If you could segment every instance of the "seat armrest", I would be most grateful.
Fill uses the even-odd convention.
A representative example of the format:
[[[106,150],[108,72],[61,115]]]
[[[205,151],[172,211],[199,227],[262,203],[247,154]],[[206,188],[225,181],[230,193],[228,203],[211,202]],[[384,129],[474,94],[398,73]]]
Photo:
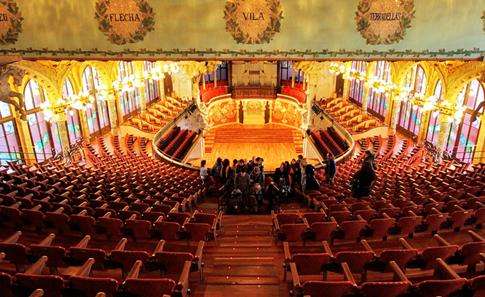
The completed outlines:
[[[330,218],[330,222],[332,222],[337,223],[336,219],[332,216]]]
[[[165,240],[160,240],[157,244],[157,245],[154,250],[153,253],[153,255],[157,253],[162,252],[165,244]]]
[[[382,215],[383,218],[387,219],[391,219],[391,218],[387,213],[383,212]]]
[[[80,211],[77,215],[80,216],[86,216],[87,214],[87,210],[83,209],[85,210]]]
[[[372,248],[369,244],[364,238],[362,241],[361,239],[361,243],[365,250],[371,252],[375,254],[375,253]]]
[[[111,212],[107,211],[109,212],[107,212],[101,217],[104,218],[110,218],[111,216]]]
[[[12,235],[6,239],[1,242],[3,243],[10,244],[15,243],[17,242],[19,238],[22,234],[22,232],[20,231],[15,232],[13,235]]]
[[[181,296],[186,296],[189,288],[189,278],[191,263],[190,261],[185,261],[177,286],[177,288],[181,290]]]
[[[435,275],[441,278],[442,279],[460,279],[461,277],[449,266],[440,258],[437,258],[436,261],[435,271]]]
[[[123,251],[125,248],[125,246],[127,242],[127,238],[122,238],[117,244],[113,250],[118,251]]]
[[[74,246],[76,248],[86,248],[89,243],[89,242],[91,238],[91,236],[90,235],[86,235],[79,243]]]
[[[141,260],[137,260],[133,265],[126,278],[127,279],[137,279],[138,277],[143,264]]]
[[[106,294],[103,292],[98,292],[95,297],[106,297]]]
[[[346,262],[342,262],[341,265],[343,272],[345,280],[350,281],[355,287],[356,283],[352,273],[351,272],[349,267],[347,263]]]
[[[302,220],[305,225],[306,225],[307,229],[310,229],[310,226],[306,218],[303,217]]]
[[[292,277],[293,287],[294,289],[301,287],[300,279],[298,273],[296,265],[294,262],[292,262],[288,265],[290,265],[290,269]]]
[[[37,289],[28,296],[30,297],[43,297],[44,295],[44,290],[42,289]],[[98,297],[97,295],[96,297]]]
[[[133,214],[127,219],[130,220],[136,220],[137,218],[137,214],[133,213],[135,214]]]
[[[95,261],[93,258],[89,258],[78,270],[75,274],[75,276],[87,277],[90,275],[92,266],[94,265]]]
[[[290,262],[291,260],[291,255],[289,247],[289,243],[285,241],[284,243],[283,241],[284,254],[285,258],[284,260],[284,264],[286,264]]]
[[[42,274],[42,272],[48,260],[48,258],[47,256],[43,256],[33,264],[26,270],[25,274],[32,275],[38,275]]]
[[[155,222],[155,224],[158,223],[162,222],[164,219],[165,218],[161,215],[162,216],[159,216]]]
[[[433,237],[438,243],[441,246],[448,246],[451,244],[448,242],[443,238],[439,235],[437,234],[436,233]]]
[[[333,257],[333,254],[331,249],[330,246],[327,241],[322,241],[322,244],[324,252],[328,254],[332,257]]]
[[[474,231],[469,229],[468,234],[472,237],[473,241],[478,242],[480,242],[485,241],[485,238],[481,236]]]
[[[51,246],[54,239],[55,239],[55,235],[56,234],[52,233],[50,234],[40,242],[37,244],[40,246]]]
[[[409,281],[405,274],[404,273],[400,268],[395,261],[390,261],[389,264],[394,273],[394,281],[402,281],[410,283],[409,282]]]
[[[405,239],[401,237],[400,239],[399,237],[399,241],[400,243],[405,249],[410,250],[414,250],[414,247],[411,246],[406,240],[407,239]]]
[[[198,260],[200,262],[202,261],[203,251],[205,244],[205,242],[201,240],[202,241],[199,241],[195,255],[194,255]]]

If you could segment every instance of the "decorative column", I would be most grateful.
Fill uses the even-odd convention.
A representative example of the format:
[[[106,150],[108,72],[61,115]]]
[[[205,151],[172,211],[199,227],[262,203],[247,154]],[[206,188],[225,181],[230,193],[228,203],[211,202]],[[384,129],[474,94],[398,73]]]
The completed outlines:
[[[217,67],[214,71],[214,88],[218,87],[217,86]]]
[[[350,80],[346,79],[344,79],[343,92],[343,99],[347,100],[349,99],[350,87]]]
[[[79,110],[79,118],[81,129],[83,139],[89,139],[90,135],[89,129],[87,121],[87,117],[86,112],[84,109],[80,109],[82,110]]]
[[[436,147],[436,149],[438,153],[438,164],[441,160],[441,158],[446,149],[448,133],[450,130],[452,124],[452,120],[451,116],[444,114],[440,113],[438,117],[439,125],[439,132]]]
[[[367,107],[369,99],[370,91],[371,88],[367,86],[366,87],[364,83],[363,90],[362,104],[361,108],[364,114],[367,114]]]
[[[138,92],[139,90],[140,100],[140,108],[141,112],[144,112],[146,109],[147,104],[146,91],[146,86],[144,82],[140,85]]]
[[[394,135],[396,132],[399,116],[399,114],[401,102],[400,98],[392,94],[391,99],[392,105],[392,109],[390,112],[390,123],[389,125],[391,134]]]
[[[294,88],[295,84],[295,72],[293,68],[291,68],[291,88]]]
[[[422,145],[425,143],[427,134],[428,127],[432,111],[428,110],[422,113],[421,121],[417,141],[418,145]]]

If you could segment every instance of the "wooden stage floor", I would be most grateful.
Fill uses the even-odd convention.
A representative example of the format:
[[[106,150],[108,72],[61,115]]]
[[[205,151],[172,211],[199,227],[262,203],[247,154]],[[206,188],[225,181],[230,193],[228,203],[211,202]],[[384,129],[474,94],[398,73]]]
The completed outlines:
[[[265,171],[272,171],[279,166],[281,162],[295,158],[301,153],[302,147],[302,133],[297,129],[273,124],[261,125],[253,125],[233,124],[235,125],[224,126],[212,129],[206,134],[205,143],[206,147],[204,157],[207,161],[209,166],[212,166],[218,157],[226,158],[232,161],[234,159],[245,159],[249,160],[254,156],[258,156],[264,158]]]

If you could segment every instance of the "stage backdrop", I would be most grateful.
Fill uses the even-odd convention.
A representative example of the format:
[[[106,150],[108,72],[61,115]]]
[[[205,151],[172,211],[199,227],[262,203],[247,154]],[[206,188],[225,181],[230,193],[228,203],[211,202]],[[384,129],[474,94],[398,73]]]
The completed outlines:
[[[389,58],[482,58],[485,50],[485,0],[226,0],[0,0],[0,54],[62,59],[85,57],[114,59],[123,58],[175,59],[180,58],[190,59],[233,58],[317,59],[344,58],[359,59],[385,56]]]

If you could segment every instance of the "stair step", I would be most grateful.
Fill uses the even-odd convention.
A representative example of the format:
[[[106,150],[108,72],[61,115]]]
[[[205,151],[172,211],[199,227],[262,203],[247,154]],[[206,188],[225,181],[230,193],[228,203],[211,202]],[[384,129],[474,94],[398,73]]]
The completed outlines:
[[[206,266],[204,269],[204,275],[209,276],[221,276],[223,277],[230,276],[237,277],[235,276],[244,277],[278,277],[278,272],[274,265],[249,265],[245,266],[237,265],[213,265],[211,266]]]
[[[206,276],[205,281],[208,284],[234,285],[278,285],[280,282],[279,278],[272,276],[268,277],[260,276],[261,277],[252,276]]]
[[[232,231],[224,230],[224,231],[223,235],[226,237],[232,236],[230,237],[241,236],[271,236],[271,229],[269,230],[241,230],[243,231],[235,230],[230,230]]]
[[[223,257],[217,256],[213,258],[214,261],[214,265],[250,265],[273,264],[275,260],[275,257],[269,256],[263,257],[265,256],[229,256]]]
[[[274,246],[272,241],[267,241],[269,242],[248,242],[236,243],[232,242],[220,243],[219,246],[221,248],[234,248],[232,247],[241,248],[255,248],[259,247],[264,248],[268,248],[272,247],[279,248],[275,246]]]

